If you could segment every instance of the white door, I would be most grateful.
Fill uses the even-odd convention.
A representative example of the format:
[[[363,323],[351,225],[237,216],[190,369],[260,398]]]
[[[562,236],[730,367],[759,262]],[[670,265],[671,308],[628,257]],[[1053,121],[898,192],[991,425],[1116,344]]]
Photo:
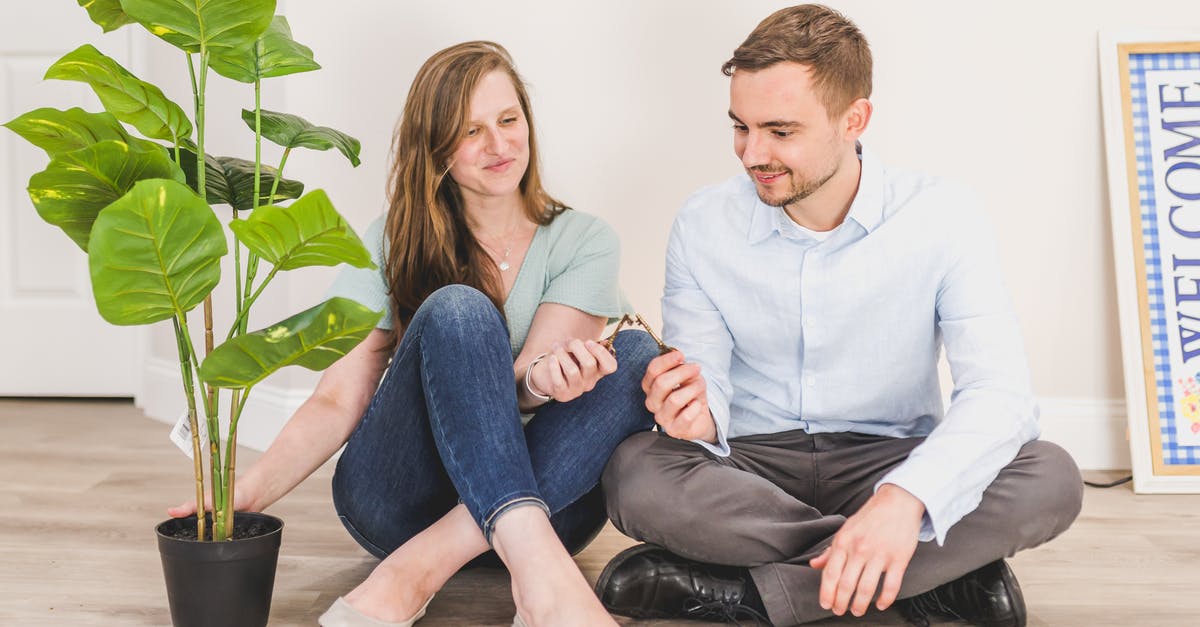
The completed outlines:
[[[0,396],[132,396],[137,390],[141,362],[143,329],[135,327],[115,327],[104,322],[97,312],[91,293],[85,254],[61,230],[40,220],[25,190],[30,176],[47,165],[47,155],[7,129],[0,127]],[[0,8],[0,123],[8,121],[28,111],[42,107],[65,109],[78,106],[90,111],[103,110],[97,98],[84,83],[41,80],[47,68],[62,55],[88,42],[135,73],[139,72],[134,56],[134,24],[105,36],[75,2],[51,2],[5,2]]]

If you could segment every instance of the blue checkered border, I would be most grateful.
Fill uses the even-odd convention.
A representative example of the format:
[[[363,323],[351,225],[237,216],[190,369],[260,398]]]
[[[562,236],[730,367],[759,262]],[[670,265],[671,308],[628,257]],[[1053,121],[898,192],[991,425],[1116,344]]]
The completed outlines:
[[[1150,144],[1147,96],[1145,82],[1145,70],[1200,69],[1200,53],[1147,53],[1130,55],[1129,60],[1131,94],[1141,222],[1144,244],[1144,251],[1155,375],[1163,460],[1166,465],[1194,465],[1200,462],[1200,447],[1178,445],[1175,422],[1175,409],[1169,355],[1158,228],[1154,210],[1156,203]]]

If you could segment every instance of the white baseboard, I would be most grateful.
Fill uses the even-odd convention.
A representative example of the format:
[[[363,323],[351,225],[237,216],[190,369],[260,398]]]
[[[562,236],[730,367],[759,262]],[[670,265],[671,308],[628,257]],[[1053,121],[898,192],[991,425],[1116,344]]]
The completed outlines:
[[[1042,439],[1054,442],[1064,447],[1083,470],[1131,468],[1124,401],[1120,400],[1057,397],[1040,399]],[[239,443],[256,450],[265,450],[292,414],[311,395],[312,389],[287,389],[263,384],[256,387],[244,410],[239,429]],[[152,418],[172,425],[183,410],[177,364],[162,359],[149,359],[144,372],[142,388],[134,403]]]
[[[239,444],[261,451],[267,448],[291,416],[312,393],[311,389],[289,389],[263,384],[255,386],[239,421],[238,438]],[[147,358],[143,373],[140,392],[135,398],[135,405],[151,418],[169,424],[174,424],[185,407],[179,375],[179,367],[177,363],[161,359]],[[167,443],[167,433],[164,429],[163,443]],[[223,415],[228,408],[222,408]]]
[[[1041,410],[1040,423],[1042,430],[1041,439],[1051,441],[1061,446],[1071,454],[1081,469],[1088,470],[1131,469],[1131,459],[1124,400],[1057,397],[1038,399]]]

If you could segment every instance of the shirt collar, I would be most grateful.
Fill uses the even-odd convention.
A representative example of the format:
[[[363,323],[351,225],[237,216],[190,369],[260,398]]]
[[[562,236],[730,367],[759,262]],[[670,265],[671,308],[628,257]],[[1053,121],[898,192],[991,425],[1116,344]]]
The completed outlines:
[[[847,215],[847,219],[855,220],[867,233],[872,232],[883,221],[884,211],[884,196],[883,192],[884,176],[884,169],[882,164],[875,155],[860,144],[859,149],[861,164],[860,183],[856,194]]]
[[[767,205],[758,197],[753,181],[749,179],[747,174],[747,180],[750,196],[753,200],[750,223],[748,230],[748,241],[751,245],[756,244],[766,239],[773,233],[782,232],[777,208]]]
[[[855,221],[868,233],[877,228],[883,218],[883,167],[876,157],[859,143],[858,148],[861,164],[860,182],[855,196],[847,215],[847,219]],[[756,244],[766,239],[774,233],[782,233],[785,225],[782,223],[784,212],[763,202],[754,190],[753,183],[747,175],[747,182],[753,202],[752,213],[747,235],[749,244]]]

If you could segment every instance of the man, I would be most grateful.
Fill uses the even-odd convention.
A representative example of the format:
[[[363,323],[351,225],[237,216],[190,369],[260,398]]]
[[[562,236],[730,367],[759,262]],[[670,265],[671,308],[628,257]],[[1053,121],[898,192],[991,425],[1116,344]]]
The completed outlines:
[[[1024,625],[1025,610],[1018,583],[1002,558],[1060,535],[1079,513],[1083,489],[1077,467],[1060,447],[1036,440],[1039,429],[1017,322],[1003,287],[998,256],[978,199],[961,187],[940,179],[887,168],[858,142],[871,119],[871,55],[861,31],[844,16],[820,5],[785,8],[764,20],[726,63],[735,149],[747,174],[699,191],[681,209],[670,235],[663,306],[665,340],[680,350],[653,360],[642,383],[660,432],[634,435],[617,449],[603,477],[611,519],[622,532],[646,542],[615,557],[602,574],[596,590],[610,612],[641,617],[765,618],[779,626],[890,607],[897,598],[908,619],[920,623],[933,614],[989,625]],[[941,345],[951,367],[955,388],[949,408],[943,412],[936,365]]]

